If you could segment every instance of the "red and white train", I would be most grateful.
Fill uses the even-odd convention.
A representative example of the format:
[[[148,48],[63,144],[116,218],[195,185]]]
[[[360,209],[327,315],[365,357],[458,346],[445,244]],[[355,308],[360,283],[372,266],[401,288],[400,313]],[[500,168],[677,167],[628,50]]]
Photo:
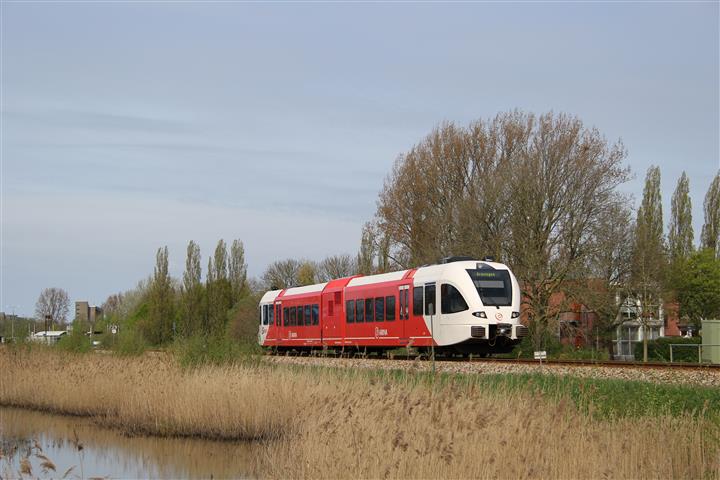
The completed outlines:
[[[428,348],[432,345],[442,353],[479,354],[509,352],[529,331],[520,322],[520,292],[517,280],[507,266],[487,259],[482,262],[461,257],[451,257],[439,264],[401,271],[368,276],[352,276],[314,285],[269,291],[263,295],[260,304],[259,344],[277,350],[304,350],[321,349],[373,351],[405,347]]]

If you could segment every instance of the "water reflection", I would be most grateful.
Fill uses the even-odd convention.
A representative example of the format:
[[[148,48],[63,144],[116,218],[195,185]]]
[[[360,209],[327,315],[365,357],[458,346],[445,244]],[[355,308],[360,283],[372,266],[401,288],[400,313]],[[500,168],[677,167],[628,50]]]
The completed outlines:
[[[28,458],[33,477],[61,478],[70,469],[67,478],[87,478],[98,477],[121,478],[234,478],[251,476],[261,447],[243,443],[219,442],[189,439],[145,437],[127,437],[115,431],[97,427],[88,419],[53,415],[12,408],[0,408],[0,478],[14,478],[20,476],[22,458]],[[43,474],[42,458],[35,455],[41,452],[55,465],[55,471],[49,469]]]

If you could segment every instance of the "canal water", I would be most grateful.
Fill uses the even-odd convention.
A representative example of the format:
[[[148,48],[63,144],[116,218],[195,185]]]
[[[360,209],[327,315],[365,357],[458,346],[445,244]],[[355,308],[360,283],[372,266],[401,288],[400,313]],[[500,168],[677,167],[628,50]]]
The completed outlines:
[[[0,479],[20,478],[23,466],[31,468],[31,474],[23,477],[56,478],[69,478],[246,478],[251,477],[256,458],[260,453],[260,447],[248,443],[220,442],[180,438],[128,437],[116,431],[98,427],[90,419],[55,415],[19,409],[0,407]],[[45,458],[54,466],[54,470],[50,468]]]

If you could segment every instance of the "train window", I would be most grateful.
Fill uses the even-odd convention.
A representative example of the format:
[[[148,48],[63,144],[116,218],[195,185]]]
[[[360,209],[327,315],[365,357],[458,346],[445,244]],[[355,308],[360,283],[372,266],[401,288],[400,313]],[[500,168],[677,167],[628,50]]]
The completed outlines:
[[[385,320],[385,301],[384,297],[375,298],[375,321],[381,322]]]
[[[430,306],[432,305],[433,309],[432,314],[437,314],[436,295],[436,287],[434,283],[430,283],[425,285],[425,315],[431,315]]]
[[[396,300],[395,296],[387,296],[385,299],[385,321],[395,321],[395,308]],[[402,290],[401,293],[402,295]]]
[[[356,318],[356,323],[360,323],[364,322],[364,300],[360,299],[356,300],[356,313],[355,320]]]
[[[508,270],[499,270],[482,268],[480,269],[472,269],[467,271],[473,281],[482,302],[486,306],[510,306],[512,303],[512,284]]]
[[[312,323],[311,310],[311,306],[309,305],[305,305],[307,306],[304,306],[305,314],[304,312],[305,321],[305,325],[309,327]]]
[[[303,306],[298,306],[297,309],[297,325],[299,326],[303,326],[304,324],[304,311]]]
[[[405,289],[404,290],[404,320],[408,320],[410,315],[409,313],[410,309],[409,298],[409,287]]]
[[[290,307],[290,324],[291,326],[295,326],[297,325],[296,308],[297,307]]]
[[[312,325],[319,325],[319,304],[313,304],[312,307]]]
[[[281,308],[280,304],[277,304],[276,307],[275,322],[276,326],[280,326],[281,324]]]
[[[373,300],[374,299],[370,298],[365,300],[365,322],[373,322]]]
[[[290,325],[289,320],[289,309],[290,308],[286,307],[284,308],[283,309],[283,318],[284,326],[288,326]]]
[[[454,286],[447,284],[441,284],[441,310],[443,314],[448,314],[460,312],[468,310],[468,305],[460,292]]]
[[[355,317],[355,301],[353,300],[350,300],[346,301],[346,322],[349,323],[354,323]]]
[[[266,324],[267,312],[267,305],[262,305],[260,311],[260,322],[263,326],[264,325]]]
[[[420,285],[419,287],[413,287],[413,315],[420,316],[423,314],[423,289]]]
[[[273,305],[268,305],[268,319],[267,323],[268,325],[272,325],[274,321],[274,309]]]

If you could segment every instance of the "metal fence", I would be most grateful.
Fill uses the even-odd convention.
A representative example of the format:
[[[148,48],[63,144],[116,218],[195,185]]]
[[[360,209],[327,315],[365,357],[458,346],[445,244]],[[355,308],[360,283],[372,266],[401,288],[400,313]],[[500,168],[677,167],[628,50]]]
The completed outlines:
[[[673,363],[673,347],[679,348],[680,347],[689,347],[698,349],[698,363],[702,363],[702,349],[705,347],[720,347],[720,344],[669,344],[670,350],[670,363]]]

